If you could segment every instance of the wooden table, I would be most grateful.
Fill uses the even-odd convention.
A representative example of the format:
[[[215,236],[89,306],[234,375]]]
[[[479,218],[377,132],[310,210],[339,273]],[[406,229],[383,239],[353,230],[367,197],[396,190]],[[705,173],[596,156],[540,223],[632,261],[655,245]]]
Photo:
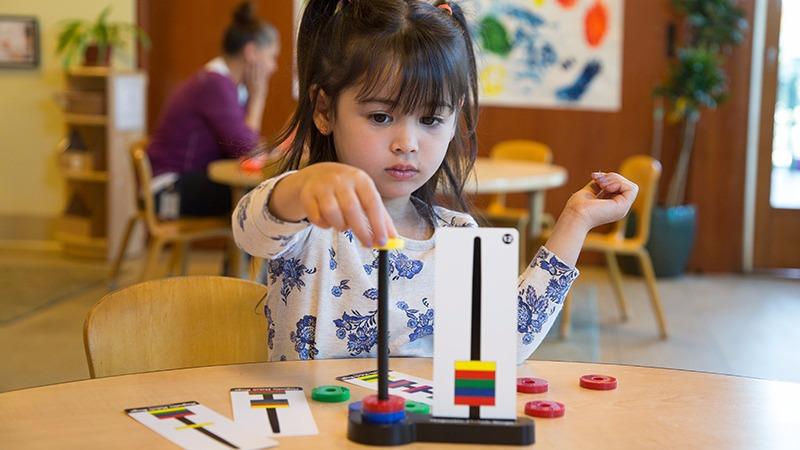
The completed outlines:
[[[566,416],[555,419],[536,419],[536,449],[654,449],[740,449],[797,448],[800,441],[800,384],[686,371],[629,366],[539,361],[530,361],[519,367],[518,376],[538,376],[550,381],[550,391],[543,394],[518,394],[518,413],[523,414],[525,402],[536,399],[556,400],[566,404]],[[229,389],[233,387],[277,386],[303,386],[309,399],[311,388],[323,384],[336,384],[335,376],[375,368],[375,361],[370,359],[282,362],[209,367],[148,373],[82,381],[22,390],[0,394],[0,449],[175,448],[171,443],[125,415],[124,408],[195,400],[228,417],[232,417]],[[369,448],[350,442],[346,437],[347,403],[326,404],[309,401],[320,432],[319,436],[279,438],[281,449],[300,449]],[[614,391],[591,391],[578,387],[579,376],[590,373],[608,374],[617,377],[620,386]],[[432,377],[431,359],[396,359],[391,360],[392,369],[426,378]],[[359,400],[370,391],[352,386],[352,400]],[[441,448],[436,444],[413,444],[402,448]]]
[[[518,193],[529,193],[530,228],[528,233],[532,236],[538,236],[541,231],[541,217],[544,206],[543,199],[545,190],[561,186],[566,182],[567,174],[565,169],[557,165],[517,161],[497,160],[486,158],[477,158],[475,168],[475,177],[469,180],[466,191],[475,194]],[[231,186],[234,190],[234,198],[238,199],[248,190],[259,184],[264,178],[263,173],[242,171],[237,160],[219,160],[210,164],[208,168],[209,178],[216,182]]]

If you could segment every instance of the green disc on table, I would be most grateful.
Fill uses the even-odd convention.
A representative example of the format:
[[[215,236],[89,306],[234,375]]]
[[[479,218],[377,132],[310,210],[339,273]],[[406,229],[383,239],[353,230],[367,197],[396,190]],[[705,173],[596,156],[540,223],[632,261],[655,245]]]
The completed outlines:
[[[312,399],[316,401],[334,403],[347,401],[350,397],[350,393],[349,388],[345,387],[330,385],[316,386],[312,391]]]
[[[405,405],[405,412],[411,414],[430,414],[430,408],[427,404],[419,402],[411,401],[407,401]]]

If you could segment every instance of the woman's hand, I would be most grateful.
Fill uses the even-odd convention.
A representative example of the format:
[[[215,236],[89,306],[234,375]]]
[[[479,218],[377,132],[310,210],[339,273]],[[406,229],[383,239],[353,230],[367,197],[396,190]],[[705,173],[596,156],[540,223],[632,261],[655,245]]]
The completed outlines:
[[[638,193],[639,186],[616,173],[610,173],[596,172],[591,175],[593,180],[570,197],[565,206],[565,212],[570,211],[583,220],[588,230],[598,226],[620,220],[628,213]]]
[[[340,163],[327,162],[314,164],[286,177],[275,186],[269,205],[270,211],[278,218],[295,221],[304,219],[321,228],[333,228],[339,231],[352,230],[363,246],[369,247],[385,244],[389,237],[397,237],[398,234],[373,181],[363,170]]]
[[[253,98],[263,99],[266,98],[268,87],[268,68],[266,64],[259,60],[246,63],[244,72],[243,81],[248,91],[248,94]]]

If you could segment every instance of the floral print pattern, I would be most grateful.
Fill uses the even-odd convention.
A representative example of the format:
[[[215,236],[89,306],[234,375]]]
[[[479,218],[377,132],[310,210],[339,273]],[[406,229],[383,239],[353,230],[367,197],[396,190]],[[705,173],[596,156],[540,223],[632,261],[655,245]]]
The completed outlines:
[[[429,305],[427,298],[423,298],[422,303],[427,309],[424,313],[416,309],[411,309],[405,301],[400,301],[395,304],[402,312],[403,310],[408,318],[406,326],[414,330],[409,335],[409,342],[413,342],[416,340],[433,334],[434,310]]]
[[[296,331],[290,332],[290,341],[295,344],[295,350],[298,354],[298,359],[303,360],[315,359],[319,352],[316,346],[316,317],[309,315],[304,315],[296,324]]]
[[[336,327],[336,337],[341,340],[347,339],[347,350],[351,356],[358,356],[364,353],[369,353],[372,347],[376,345],[377,341],[377,310],[371,311],[364,315],[353,309],[350,314],[344,312],[341,319],[333,320]]]
[[[286,259],[278,257],[269,261],[269,265],[270,283],[275,284],[278,278],[281,278],[281,287],[280,292],[282,301],[286,304],[289,295],[295,287],[299,292],[305,283],[302,277],[307,274],[312,274],[316,273],[316,268],[308,268],[300,262],[300,258],[288,258]]]
[[[344,290],[350,290],[350,288],[348,284],[350,280],[342,280],[338,286],[333,286],[331,290],[331,293],[333,296],[338,298],[342,296]]]

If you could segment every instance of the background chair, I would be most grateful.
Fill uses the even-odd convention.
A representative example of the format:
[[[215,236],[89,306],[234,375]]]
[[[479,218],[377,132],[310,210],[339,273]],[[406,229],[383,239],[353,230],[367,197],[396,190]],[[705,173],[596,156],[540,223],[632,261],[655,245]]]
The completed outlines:
[[[267,324],[258,303],[265,298],[267,291],[265,286],[245,280],[214,276],[195,276],[162,279],[145,282],[105,295],[90,311],[84,324],[84,343],[91,378],[159,370],[202,366],[266,361],[268,356],[267,343]]]
[[[520,245],[520,252],[522,267],[526,267],[530,260],[527,258],[528,226],[530,222],[529,211],[525,208],[510,207],[506,205],[506,194],[493,194],[488,206],[484,212],[484,216],[492,226],[510,226],[515,228],[519,231]],[[530,140],[519,139],[499,142],[490,151],[490,158],[497,159],[524,161],[551,164],[553,159],[552,151],[546,144]],[[548,213],[540,219],[545,227],[552,226],[553,218]]]
[[[146,141],[139,141],[130,148],[130,156],[138,189],[134,190],[138,213],[129,219],[122,241],[112,267],[111,284],[115,283],[136,223],[141,220],[145,225],[149,240],[147,255],[141,276],[141,281],[153,278],[162,251],[167,244],[173,244],[173,252],[170,264],[170,274],[174,274],[179,267],[182,275],[186,274],[186,263],[191,242],[205,239],[222,238],[227,240],[227,256],[226,261],[229,265],[229,273],[239,275],[239,253],[232,236],[230,217],[194,218],[181,218],[176,220],[162,221],[157,216],[151,187],[152,175],[150,163],[146,151]]]
[[[667,337],[667,327],[657,288],[655,275],[649,253],[645,246],[648,240],[650,232],[651,216],[657,188],[661,173],[661,164],[650,156],[638,155],[627,158],[620,167],[619,173],[639,186],[639,193],[631,209],[636,229],[634,236],[625,237],[627,217],[613,224],[612,230],[608,233],[589,232],[582,250],[604,252],[611,281],[623,321],[628,319],[628,310],[622,287],[622,279],[616,255],[621,254],[634,256],[639,262],[647,287],[650,300],[657,322],[661,339]],[[565,338],[569,332],[571,295],[568,295],[563,306],[560,335]]]

